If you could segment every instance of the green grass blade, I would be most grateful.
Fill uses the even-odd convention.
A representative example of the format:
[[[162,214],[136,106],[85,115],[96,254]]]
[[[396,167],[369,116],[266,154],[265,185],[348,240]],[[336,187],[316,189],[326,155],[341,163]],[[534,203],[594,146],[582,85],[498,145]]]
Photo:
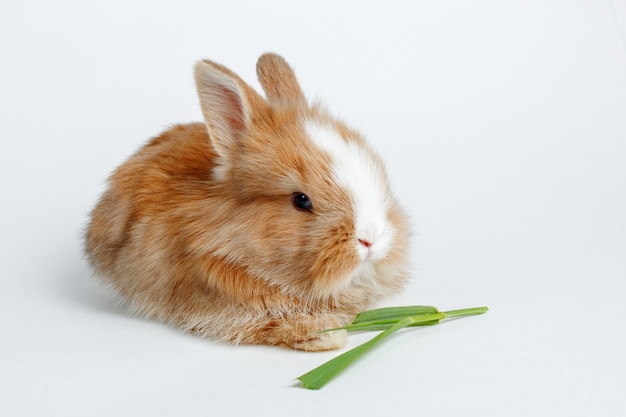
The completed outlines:
[[[488,307],[474,307],[476,308],[471,308],[456,310],[446,311],[441,314],[444,314],[446,319],[451,318],[468,316],[473,315],[477,315],[486,313],[488,311]]]
[[[343,327],[349,331],[356,331],[385,330],[393,326],[393,325],[406,318],[407,316],[405,316],[395,319],[373,320],[360,322]],[[439,312],[432,313],[409,316],[407,317],[411,317],[413,321],[408,327],[431,325],[436,324],[445,317]]]
[[[368,320],[355,320],[352,324],[336,328],[327,329],[316,332],[317,333],[321,333],[338,330],[347,330],[351,332],[356,331],[373,331],[386,330],[401,320],[409,316],[403,315],[396,317],[395,313],[393,314],[386,314],[378,315],[371,314],[367,316]],[[413,317],[414,321],[409,327],[439,324],[438,323],[443,318],[438,318],[441,314],[435,309],[428,312],[421,312],[416,315],[412,315],[409,317]],[[405,310],[409,312],[414,312],[417,310]]]
[[[358,324],[362,322],[367,322],[377,320],[389,320],[389,322],[394,323],[401,320],[406,317],[411,316],[416,316],[428,314],[435,314],[439,312],[438,309],[432,306],[402,306],[398,307],[387,307],[369,310],[359,313],[351,324]]]
[[[350,332],[361,331],[376,331],[385,330],[389,328],[399,321],[408,316],[414,317],[416,321],[407,327],[433,325],[438,324],[442,319],[433,319],[431,315],[441,313],[435,307],[427,306],[408,306],[404,307],[392,307],[370,310],[358,314],[352,324],[342,327],[322,330],[317,332],[318,333],[344,329]],[[476,307],[464,309],[441,312],[444,316],[444,319],[454,318],[482,314],[488,311],[488,307]]]
[[[352,324],[341,328],[350,331],[379,330],[385,330],[368,341],[344,353],[297,378],[305,388],[316,390],[321,388],[353,362],[370,349],[384,339],[402,328],[437,324],[443,320],[453,318],[482,314],[488,311],[488,307],[479,307],[441,312],[433,306],[406,306],[404,307],[391,307],[366,311],[358,314]],[[338,329],[321,330],[322,332]]]
[[[420,318],[414,317],[405,317],[372,339],[344,353],[297,378],[305,388],[316,390],[321,388],[349,365],[385,338],[399,330],[410,325]],[[443,319],[444,315],[440,313],[436,315],[432,315],[431,319]]]

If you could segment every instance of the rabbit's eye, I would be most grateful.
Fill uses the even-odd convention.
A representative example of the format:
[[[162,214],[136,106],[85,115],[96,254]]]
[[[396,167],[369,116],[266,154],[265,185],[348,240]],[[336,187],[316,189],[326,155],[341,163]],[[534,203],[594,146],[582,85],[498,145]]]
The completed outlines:
[[[303,193],[297,192],[292,194],[292,202],[295,208],[303,211],[312,212],[313,207],[311,201],[307,195]]]

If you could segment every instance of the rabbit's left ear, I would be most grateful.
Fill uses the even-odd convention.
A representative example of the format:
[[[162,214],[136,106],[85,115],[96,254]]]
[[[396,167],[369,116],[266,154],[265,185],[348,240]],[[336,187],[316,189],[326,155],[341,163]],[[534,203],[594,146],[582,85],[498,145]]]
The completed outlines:
[[[202,111],[212,145],[218,154],[223,160],[228,161],[233,153],[237,152],[237,147],[241,142],[246,140],[247,131],[252,121],[258,113],[263,112],[267,104],[264,99],[234,73],[219,64],[207,60],[196,63],[194,70],[195,80]]]
[[[294,104],[306,105],[306,100],[293,70],[285,60],[279,55],[272,53],[266,53],[261,56],[257,63],[257,75],[269,102],[290,102]]]

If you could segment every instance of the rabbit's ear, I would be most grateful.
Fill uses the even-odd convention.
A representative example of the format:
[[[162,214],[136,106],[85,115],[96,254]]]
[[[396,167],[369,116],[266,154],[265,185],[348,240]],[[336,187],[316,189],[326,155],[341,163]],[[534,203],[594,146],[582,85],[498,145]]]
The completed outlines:
[[[236,151],[238,143],[244,139],[247,130],[256,112],[262,112],[267,103],[250,87],[233,72],[217,63],[204,60],[196,63],[194,70],[196,85],[204,118],[210,137],[211,142],[219,156],[226,162],[231,154]]]
[[[306,104],[306,100],[303,94],[294,72],[287,62],[279,55],[271,53],[266,53],[261,56],[257,63],[257,76],[263,88],[270,103],[275,102],[291,102],[297,104]]]

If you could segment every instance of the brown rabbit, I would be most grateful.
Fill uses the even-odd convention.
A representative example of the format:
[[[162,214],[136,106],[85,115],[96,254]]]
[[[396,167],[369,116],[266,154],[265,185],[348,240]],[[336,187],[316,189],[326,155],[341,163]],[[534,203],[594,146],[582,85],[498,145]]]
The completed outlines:
[[[340,348],[346,341],[345,331],[319,333],[315,331],[349,324],[355,314],[383,297],[398,292],[407,280],[407,221],[391,191],[383,163],[359,134],[331,116],[320,105],[308,105],[291,67],[277,54],[265,54],[258,59],[257,74],[268,98],[263,98],[229,69],[207,60],[196,63],[195,78],[205,123],[178,125],[153,139],[114,172],[109,181],[109,187],[93,211],[86,237],[86,252],[96,272],[120,294],[134,312],[222,342],[272,344],[286,344],[294,348],[313,351]]]

